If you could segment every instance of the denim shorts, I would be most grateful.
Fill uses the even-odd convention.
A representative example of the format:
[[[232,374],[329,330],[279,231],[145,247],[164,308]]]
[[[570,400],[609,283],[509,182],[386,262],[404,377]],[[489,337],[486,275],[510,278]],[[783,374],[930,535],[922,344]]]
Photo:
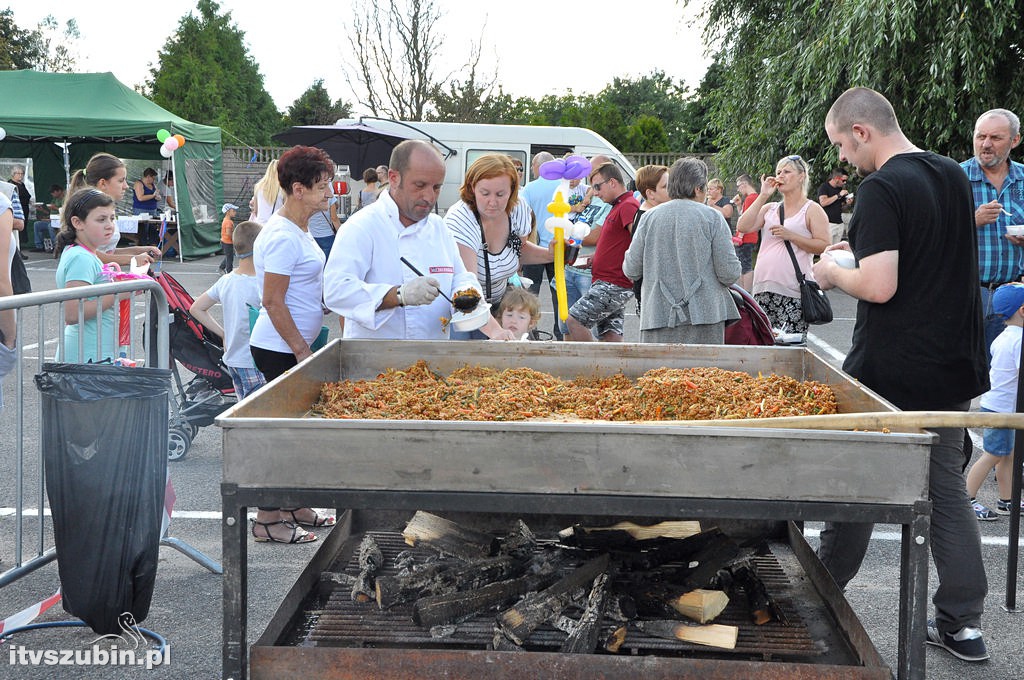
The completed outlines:
[[[757,243],[744,243],[735,247],[735,252],[741,264],[741,273],[747,273],[753,270],[753,254]]]
[[[585,327],[592,328],[596,325],[598,338],[609,331],[622,335],[624,331],[624,309],[626,304],[633,296],[633,289],[625,288],[600,280],[595,280],[588,291],[569,309],[569,315]]]
[[[1014,447],[1014,430],[1010,429],[984,429],[983,434],[983,445],[985,452],[997,457],[1004,457],[1012,454]],[[981,408],[981,412],[994,412],[988,409]]]

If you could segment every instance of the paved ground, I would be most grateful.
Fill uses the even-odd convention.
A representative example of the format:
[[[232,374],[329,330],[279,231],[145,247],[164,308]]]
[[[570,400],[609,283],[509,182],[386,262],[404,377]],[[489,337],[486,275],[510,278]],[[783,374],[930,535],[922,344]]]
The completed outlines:
[[[220,675],[221,580],[176,551],[162,547],[151,613],[142,625],[166,637],[171,649],[170,666],[153,670],[100,667],[30,667],[11,663],[11,648],[80,650],[88,647],[96,635],[86,630],[58,629],[27,633],[0,647],[0,677],[23,678],[214,678]],[[1004,519],[981,525],[990,590],[983,624],[993,661],[970,666],[930,647],[927,678],[935,680],[1001,680],[1024,677],[1024,638],[1019,615],[1004,612],[1008,520]],[[170,466],[178,498],[171,533],[218,560],[221,553],[219,516],[220,434],[215,426],[201,430],[187,458]],[[886,661],[895,664],[899,547],[897,526],[878,526],[864,568],[848,589],[847,595]],[[250,628],[253,639],[261,632],[289,586],[317,545],[295,546],[249,544]],[[0,568],[7,568],[14,562],[14,523],[8,509],[13,506],[14,445],[15,409],[8,408],[0,417],[0,501]],[[53,594],[59,583],[55,562],[0,590],[0,619]],[[838,364],[849,345],[855,303],[841,295],[832,295],[837,317],[831,325],[814,329],[811,348]],[[181,264],[171,263],[165,267],[196,296],[215,280],[218,257]],[[29,480],[39,479],[34,467],[38,449],[37,400],[35,388],[25,381],[25,446]],[[36,291],[53,288],[54,261],[34,254],[27,264]],[[989,480],[979,496],[991,505],[996,497],[995,484]],[[27,554],[35,550],[34,528],[30,524],[23,545]],[[39,620],[54,621],[68,618],[57,606]],[[626,339],[637,339],[636,316],[629,316]],[[9,378],[3,386],[9,404],[15,397],[15,387]],[[38,507],[34,490],[24,501],[26,507]],[[541,329],[550,329],[551,312],[547,309]],[[819,526],[810,523],[808,531],[813,536]],[[43,335],[53,337],[53,330],[46,328]],[[26,371],[35,370],[34,357]]]

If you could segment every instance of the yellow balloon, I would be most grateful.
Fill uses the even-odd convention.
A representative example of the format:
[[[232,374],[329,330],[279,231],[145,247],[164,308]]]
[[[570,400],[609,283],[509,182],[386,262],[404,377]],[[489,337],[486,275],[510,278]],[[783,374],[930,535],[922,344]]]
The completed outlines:
[[[552,202],[547,205],[548,212],[557,217],[563,217],[570,212],[571,207],[564,199],[560,190],[555,192]]]
[[[565,237],[563,228],[559,226],[555,228],[554,233],[555,245],[554,260],[556,293],[558,305],[558,313],[559,317],[563,322],[567,320],[568,313],[566,283],[565,282],[564,249],[564,241]]]

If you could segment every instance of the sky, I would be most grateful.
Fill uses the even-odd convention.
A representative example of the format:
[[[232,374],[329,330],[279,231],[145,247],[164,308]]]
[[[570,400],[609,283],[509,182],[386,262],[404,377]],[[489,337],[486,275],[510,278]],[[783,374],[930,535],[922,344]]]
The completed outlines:
[[[508,95],[536,97],[571,91],[580,94],[596,93],[616,76],[635,78],[658,69],[696,89],[709,63],[700,37],[701,27],[688,25],[683,15],[693,16],[694,10],[684,10],[678,0],[646,0],[636,5],[616,0],[580,0],[570,3],[535,0],[472,2],[468,0],[435,0],[444,13],[438,25],[444,36],[438,75],[458,70],[468,59],[471,43],[483,37],[482,71],[491,74],[497,64],[498,80]],[[343,57],[352,61],[346,31],[348,2],[291,5],[249,0],[220,0],[221,13],[230,11],[233,22],[245,35],[249,52],[258,65],[266,88],[280,110],[284,110],[316,80],[322,78],[331,98],[356,103],[343,73]],[[76,18],[82,36],[77,46],[78,71],[110,71],[130,88],[145,82],[161,48],[195,3],[171,0],[143,3],[74,3],[61,0],[0,0],[0,7],[9,6],[19,27],[32,28],[49,13],[61,23]],[[643,11],[626,12],[636,6]]]

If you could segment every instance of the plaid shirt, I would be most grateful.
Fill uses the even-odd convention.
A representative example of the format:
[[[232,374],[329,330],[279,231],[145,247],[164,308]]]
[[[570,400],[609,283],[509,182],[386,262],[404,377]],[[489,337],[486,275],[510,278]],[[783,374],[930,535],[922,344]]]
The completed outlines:
[[[1024,224],[1024,165],[1011,161],[1008,175],[999,193],[987,179],[975,157],[961,163],[971,185],[975,208],[996,199],[1011,216],[999,213],[997,221],[977,228],[979,259],[979,277],[982,284],[999,283],[1019,280],[1024,272],[1024,247],[1012,245],[1006,238],[1006,226],[1012,224]]]

